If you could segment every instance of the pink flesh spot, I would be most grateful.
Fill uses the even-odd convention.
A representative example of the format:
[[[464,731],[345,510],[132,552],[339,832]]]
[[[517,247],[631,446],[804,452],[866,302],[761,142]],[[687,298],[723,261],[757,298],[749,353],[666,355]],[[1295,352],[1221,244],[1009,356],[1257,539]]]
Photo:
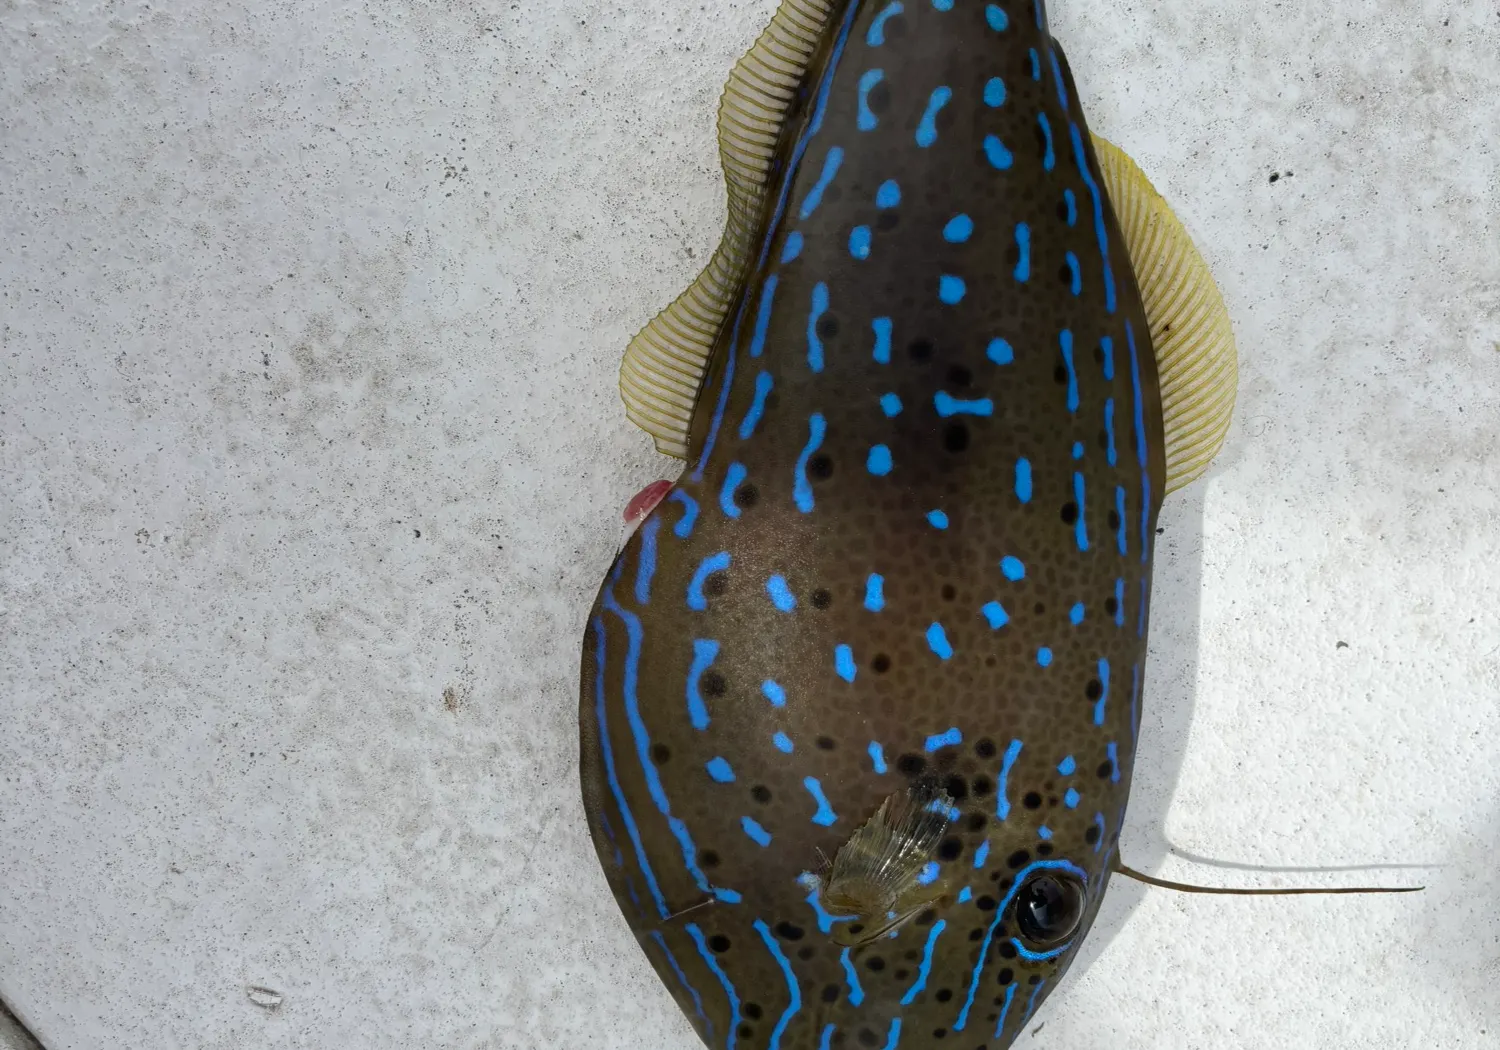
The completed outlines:
[[[623,515],[625,525],[632,527],[637,525],[647,517],[667,495],[673,487],[673,481],[660,480],[647,485],[629,501]]]

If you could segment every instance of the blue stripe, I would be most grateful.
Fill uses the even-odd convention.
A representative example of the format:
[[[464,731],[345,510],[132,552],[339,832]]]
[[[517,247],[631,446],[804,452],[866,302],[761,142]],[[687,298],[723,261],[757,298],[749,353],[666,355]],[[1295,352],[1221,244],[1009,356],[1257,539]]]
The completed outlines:
[[[888,768],[881,743],[872,741],[869,745],[867,751],[871,759],[873,771],[877,774],[884,775]]]
[[[1138,354],[1131,324],[1127,320],[1126,325],[1127,342],[1130,354],[1133,402],[1135,441],[1138,463],[1142,470],[1146,470],[1147,462],[1146,434],[1144,416],[1144,404],[1141,392],[1141,383]]]
[[[646,854],[635,819],[619,782],[607,720],[604,693],[606,677],[606,635],[603,619],[597,616],[593,621],[596,638],[596,684],[595,713],[607,781],[635,852],[637,860],[648,889],[656,903],[660,917],[665,920],[669,912]]]
[[[1031,48],[1028,52],[1029,61],[1031,72],[1031,76],[1033,80],[1040,81],[1041,77],[1040,61],[1038,53],[1035,48]]]
[[[1116,604],[1115,621],[1117,627],[1123,627],[1125,620],[1124,602],[1125,598],[1125,582],[1123,578],[1117,578],[1115,593]],[[1120,491],[1123,498],[1123,490]]]
[[[1012,346],[1004,338],[994,338],[988,344],[986,354],[987,358],[996,365],[1008,365],[1014,361],[1014,352]]]
[[[816,331],[818,322],[829,307],[828,288],[826,282],[818,282],[814,287],[811,294],[811,305],[806,329],[807,343],[807,359],[809,367],[814,373],[821,373],[824,365],[824,350],[822,342]]]
[[[893,179],[888,179],[878,187],[875,200],[878,208],[887,209],[897,206],[901,199],[901,192],[899,184]]]
[[[966,243],[972,235],[974,227],[972,219],[966,214],[960,213],[952,218],[944,227],[942,233],[943,239],[949,243]]]
[[[1006,97],[1006,90],[1003,80],[998,77],[992,77],[986,82],[982,96],[984,102],[988,107],[996,108],[1004,104]]]
[[[817,810],[810,820],[824,827],[830,826],[837,821],[837,817],[824,793],[820,782],[817,778],[809,776],[804,778],[803,785],[812,796],[818,806]]]
[[[1094,824],[1099,830],[1094,849],[1096,855],[1103,846],[1106,828],[1105,820],[1102,813],[1096,812],[1094,819]]]
[[[647,932],[661,950],[678,980],[691,997],[697,1016],[703,1024],[710,1044],[714,1041],[714,1029],[711,1021],[704,1012],[700,995],[692,985],[673,954],[668,947],[661,932],[653,929]]]
[[[940,417],[946,418],[956,415],[971,415],[985,417],[992,416],[994,409],[993,401],[989,398],[969,400],[957,399],[946,393],[940,391],[934,395],[934,405]]]
[[[819,177],[804,199],[799,212],[801,219],[808,219],[820,204],[823,194],[838,172],[844,155],[842,147],[834,146],[828,151]]]
[[[712,894],[719,900],[733,903],[742,899],[738,892],[713,886],[696,862],[697,851],[686,825],[673,815],[654,763],[649,756],[650,736],[640,714],[637,692],[638,667],[643,633],[639,619],[619,606],[614,597],[612,583],[605,586],[602,606],[621,620],[626,627],[628,646],[624,670],[623,689],[626,714],[649,793],[682,849],[685,866],[703,892]],[[716,653],[718,643],[707,643],[713,646]],[[695,642],[695,652],[700,643]]]
[[[850,234],[848,245],[850,253],[854,258],[863,260],[869,257],[871,248],[872,236],[870,226],[860,225],[853,228]]]
[[[1004,626],[1009,620],[1008,614],[999,601],[992,601],[987,603],[981,608],[981,612],[992,629],[998,629]]]
[[[1106,380],[1113,381],[1114,377],[1113,342],[1109,336],[1103,336],[1100,342],[1100,347],[1103,354],[1103,376]]]
[[[867,458],[867,470],[871,475],[883,477],[889,474],[893,468],[892,456],[889,447],[883,444],[877,444],[870,449]]]
[[[748,440],[753,434],[764,412],[766,400],[773,388],[774,381],[770,372],[762,371],[756,378],[753,401],[742,422],[738,432],[741,440]]]
[[[1007,13],[998,5],[991,3],[986,6],[986,20],[989,27],[996,31],[1004,31],[1009,23]]]
[[[812,120],[799,138],[793,150],[787,169],[793,171],[798,169],[809,140],[820,131],[831,90],[831,85],[844,51],[850,27],[860,5],[850,4],[828,61],[818,93]],[[735,372],[736,353],[745,306],[743,300],[737,310],[715,408],[699,459],[692,475],[693,480],[700,480],[713,452],[726,407]],[[758,272],[763,268],[775,235],[780,228],[793,180],[785,179],[776,206],[766,225],[760,253],[753,272]]]
[[[841,953],[840,959],[849,989],[848,999],[851,1005],[858,1006],[863,1002],[864,994],[853,965],[850,958],[850,948],[845,947]]]
[[[961,745],[963,739],[962,732],[956,727],[952,727],[942,733],[928,736],[925,742],[925,750],[932,752],[944,747]]]
[[[800,255],[804,240],[802,232],[794,230],[787,235],[780,258],[780,263],[784,265],[793,261]]]
[[[1020,740],[1012,740],[1003,756],[1002,765],[997,780],[996,797],[996,813],[999,820],[1006,820],[1011,808],[1007,795],[1007,782],[1009,774],[1015,763],[1022,749],[1023,745]]]
[[[773,311],[774,297],[778,282],[778,275],[772,274],[766,278],[762,290],[756,320],[749,351],[750,357],[757,358],[762,355],[770,321]],[[801,242],[799,233],[798,241],[799,251]]]
[[[1033,488],[1032,475],[1032,469],[1029,460],[1024,457],[1017,460],[1015,468],[1015,492],[1019,500],[1024,503],[1029,502],[1032,497]]]
[[[869,92],[884,79],[884,72],[879,69],[870,69],[860,77],[858,84],[858,103],[857,126],[860,131],[872,131],[877,127],[878,119],[869,106],[868,99]]]
[[[1034,1011],[1037,999],[1043,988],[1046,987],[1047,982],[1044,980],[1033,987],[1033,989],[1028,999],[1027,1007],[1022,1021],[1023,1025],[1028,1022]]]
[[[1065,83],[1060,67],[1055,48],[1049,48],[1049,58],[1060,104],[1065,112],[1069,110],[1069,101]]]
[[[833,1035],[836,1030],[836,1025],[832,1023],[828,1023],[824,1027],[821,1034],[818,1046],[818,1050],[831,1050],[831,1040]],[[894,6],[900,6],[899,3]]]
[[[790,737],[785,733],[781,731],[777,731],[773,736],[773,744],[779,752],[790,755],[794,750],[794,744]]]
[[[931,929],[925,944],[917,978],[902,998],[901,1005],[909,1006],[925,987],[931,970],[933,953],[936,941],[946,926],[946,920],[939,919]]]
[[[1029,228],[1024,222],[1016,225],[1015,237],[1019,252],[1019,258],[1014,270],[1014,278],[1019,282],[1025,282],[1029,279],[1030,267],[1030,233]]]
[[[1055,168],[1055,156],[1052,132],[1046,113],[1038,113],[1038,122],[1044,136],[1044,148],[1043,165],[1045,171],[1050,172]]]
[[[1084,475],[1080,472],[1075,472],[1073,476],[1075,500],[1078,508],[1078,515],[1075,525],[1075,541],[1079,551],[1087,551],[1089,547],[1086,525]]]
[[[932,91],[915,135],[916,144],[923,149],[929,147],[936,141],[937,133],[935,122],[937,114],[952,98],[952,89],[946,86],[940,86]]]
[[[1117,465],[1117,454],[1114,427],[1114,398],[1106,399],[1104,412],[1107,441],[1107,461],[1112,468]]]
[[[883,414],[888,418],[892,418],[901,413],[903,407],[900,396],[893,392],[889,392],[881,396],[879,400]]]
[[[805,900],[813,908],[820,933],[829,934],[834,924],[854,921],[858,916],[834,916],[827,912],[820,901],[821,879],[809,872],[805,872],[797,880],[811,890]]]
[[[1014,556],[1007,556],[1002,559],[1000,564],[1003,575],[1012,582],[1017,582],[1025,577],[1025,570],[1024,563],[1018,558]]]
[[[840,644],[835,647],[835,669],[840,678],[847,682],[853,682],[856,674],[856,670],[851,647],[846,644]]]
[[[990,843],[987,838],[976,848],[973,863],[974,869],[982,869],[987,861],[990,849]]]
[[[650,586],[656,567],[657,535],[661,522],[660,516],[654,515],[646,521],[641,530],[642,540],[635,583],[635,598],[638,605],[647,605],[650,600]]]
[[[888,1038],[883,1050],[897,1050],[899,1042],[902,1025],[902,1019],[899,1017],[892,1019],[888,1032]]]
[[[1125,555],[1127,551],[1127,532],[1128,528],[1125,504],[1125,491],[1123,486],[1116,486],[1116,512],[1119,519],[1119,525],[1117,531],[1117,550],[1120,555]]]
[[[1076,771],[1076,760],[1072,755],[1068,755],[1056,766],[1059,775],[1070,776]]]
[[[888,317],[878,317],[871,320],[875,339],[873,358],[878,363],[885,364],[890,362],[892,326],[892,320]]]
[[[867,580],[866,591],[864,602],[864,606],[869,612],[880,612],[884,607],[883,584],[883,577],[879,574],[870,574]]]
[[[792,612],[796,606],[796,600],[785,579],[780,574],[774,574],[767,580],[766,590],[774,605],[780,612]]]
[[[774,680],[767,679],[762,683],[761,692],[773,706],[779,708],[784,706],[786,701],[784,689]]]
[[[696,730],[703,731],[710,723],[710,719],[699,689],[699,678],[709,669],[719,653],[719,642],[709,639],[694,639],[693,644],[693,658],[686,685],[686,698],[691,723]],[[650,765],[651,773],[649,780],[655,780],[654,765]],[[658,800],[659,805],[665,804],[665,795]],[[643,752],[643,762],[648,761]],[[644,734],[644,723],[640,728]]]
[[[997,1021],[994,1038],[999,1039],[1003,1037],[1003,1032],[1011,1005],[1018,985],[1013,982],[1007,986],[1002,1010]]]
[[[705,767],[710,777],[718,783],[732,783],[736,779],[731,766],[729,762],[721,756],[716,756],[707,763]]]
[[[701,612],[707,608],[707,599],[703,590],[707,577],[712,573],[728,569],[731,563],[731,556],[726,550],[704,558],[695,571],[687,588],[687,603],[690,609]]]
[[[1117,742],[1111,741],[1106,745],[1107,756],[1112,765],[1111,778],[1111,783],[1119,783],[1121,775],[1119,765]]]
[[[1065,860],[1034,861],[1016,873],[1010,889],[997,907],[983,939],[972,974],[967,996],[958,1018],[952,1027],[954,1031],[963,1031],[975,998],[982,971],[989,959],[991,943],[995,929],[1005,917],[1010,903],[1023,885],[1031,872],[1035,870],[1068,870],[1087,886],[1089,873]]]
[[[1081,133],[1076,123],[1070,123],[1072,147],[1077,166],[1093,200],[1096,237],[1104,266],[1104,277],[1106,308],[1111,315],[1115,312],[1116,307],[1114,278],[1109,260],[1108,240],[1104,218],[1103,199],[1099,188],[1089,168]]]
[[[885,43],[884,32],[884,27],[887,20],[896,15],[901,14],[904,9],[900,0],[895,0],[883,9],[873,20],[867,32],[866,39],[868,46],[873,47],[881,46]]]
[[[944,630],[941,624],[934,622],[929,627],[926,633],[926,641],[931,651],[941,659],[946,660],[951,658],[953,654],[953,649],[947,638]]]
[[[998,137],[992,134],[987,134],[983,141],[983,151],[987,160],[995,169],[1003,171],[1008,170],[1012,167],[1014,158],[1012,154],[1004,145]]]
[[[668,499],[681,502],[684,507],[683,515],[675,525],[673,531],[678,538],[685,539],[690,536],[696,521],[698,510],[697,502],[682,489],[676,489]]]
[[[800,985],[788,961],[765,922],[757,917],[753,924],[781,971],[787,985],[789,996],[789,1003],[772,1032],[768,1045],[768,1050],[779,1050],[782,1037],[793,1016],[800,1010],[801,1002]]]
[[[1076,198],[1071,189],[1064,189],[1064,199],[1066,207],[1066,218],[1067,224],[1071,227],[1075,226],[1078,216]]]
[[[826,429],[824,417],[819,413],[813,413],[809,418],[809,439],[799,456],[795,467],[794,486],[794,501],[801,513],[810,513],[814,508],[814,498],[806,472],[808,461],[821,445]]]
[[[741,820],[741,826],[746,835],[763,848],[768,846],[772,842],[772,837],[759,823],[749,816],[743,816]]]
[[[1062,329],[1059,334],[1060,347],[1066,368],[1067,378],[1067,406],[1070,413],[1076,413],[1079,407],[1080,401],[1079,389],[1073,354],[1073,336],[1070,329]]]
[[[725,993],[730,1009],[730,1017],[726,1045],[726,1050],[733,1050],[740,1021],[740,1002],[734,987],[710,950],[700,929],[696,924],[688,923],[683,927],[693,940],[707,968],[717,978]]]
[[[1070,290],[1072,295],[1077,296],[1081,295],[1082,287],[1082,279],[1080,263],[1076,254],[1068,250],[1065,254],[1065,262],[1070,274]]]
[[[740,508],[736,505],[733,498],[735,489],[747,477],[747,471],[743,464],[736,462],[729,464],[719,495],[719,502],[722,513],[728,518],[737,520],[741,514]]]
[[[939,509],[934,509],[926,514],[926,519],[930,525],[939,530],[945,530],[949,527],[950,521],[948,515],[943,511]]]

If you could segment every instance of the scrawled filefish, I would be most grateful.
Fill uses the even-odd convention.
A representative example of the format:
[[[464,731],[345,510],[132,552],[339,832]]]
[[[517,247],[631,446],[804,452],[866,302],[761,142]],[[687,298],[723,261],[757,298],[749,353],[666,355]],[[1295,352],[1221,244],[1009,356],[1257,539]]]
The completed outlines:
[[[1162,496],[1202,473],[1224,438],[1234,400],[1235,354],[1221,299],[1185,232],[1130,160],[1090,134],[1067,63],[1039,4],[946,0],[788,0],[730,77],[719,115],[730,216],[721,246],[700,278],[631,342],[620,377],[629,416],[688,465],[641,519],[604,581],[583,640],[580,716],[583,799],[599,856],[619,905],[665,984],[708,1046],[730,1050],[1008,1045],[1060,979],[1100,906],[1127,803],[1143,685],[1154,527]]]

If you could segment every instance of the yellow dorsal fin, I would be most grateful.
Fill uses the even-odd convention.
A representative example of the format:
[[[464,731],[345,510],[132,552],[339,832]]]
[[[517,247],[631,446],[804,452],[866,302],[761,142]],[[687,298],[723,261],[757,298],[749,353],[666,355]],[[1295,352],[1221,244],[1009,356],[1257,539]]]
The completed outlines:
[[[1183,487],[1203,474],[1222,445],[1230,425],[1237,389],[1237,355],[1229,316],[1213,277],[1184,227],[1132,159],[1108,141],[1094,135],[1093,141],[1103,179],[1121,228],[1143,298],[1156,356],[1164,411],[1168,493]]]
[[[620,371],[620,390],[630,420],[651,434],[660,453],[686,459],[692,415],[708,360],[742,285],[764,210],[769,168],[789,109],[832,15],[832,0],[783,0],[767,28],[732,70],[720,102],[718,121],[719,146],[728,199],[726,226],[720,244],[699,276],[675,301],[645,326],[628,345]]]

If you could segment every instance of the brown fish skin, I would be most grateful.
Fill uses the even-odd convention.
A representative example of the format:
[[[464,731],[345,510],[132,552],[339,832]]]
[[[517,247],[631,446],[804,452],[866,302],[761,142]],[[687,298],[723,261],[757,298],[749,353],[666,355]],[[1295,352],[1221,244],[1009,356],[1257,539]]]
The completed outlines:
[[[1128,798],[1144,666],[1152,539],[1165,474],[1161,398],[1146,319],[1065,60],[1031,4],[1007,4],[1003,30],[984,4],[958,0],[946,11],[912,0],[895,16],[883,0],[836,10],[824,58],[811,71],[803,118],[789,122],[764,253],[721,340],[699,397],[690,467],[619,555],[592,610],[583,648],[580,706],[582,797],[610,888],[660,976],[708,1046],[740,1048],[1008,1046],[1064,973],[1099,909]],[[892,795],[919,784],[942,786],[959,810],[933,854],[932,903],[893,935],[850,950],[839,943],[809,880]],[[1081,919],[1060,948],[1029,945],[1017,915],[1042,873],[1077,878],[1085,890]],[[973,225],[965,240],[944,235],[958,214]],[[882,317],[891,323],[888,360],[877,332]],[[901,201],[880,192],[893,179]]]

